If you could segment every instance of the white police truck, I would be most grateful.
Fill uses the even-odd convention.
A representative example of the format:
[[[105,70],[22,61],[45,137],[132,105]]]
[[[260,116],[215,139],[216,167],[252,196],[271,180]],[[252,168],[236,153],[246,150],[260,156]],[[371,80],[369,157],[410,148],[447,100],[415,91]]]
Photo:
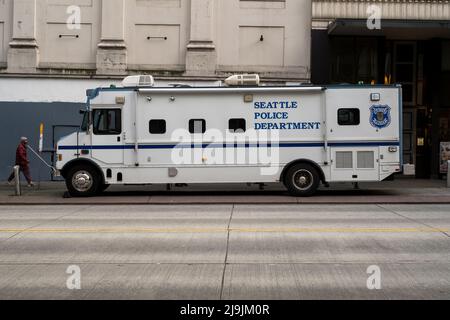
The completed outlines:
[[[401,171],[401,129],[402,111],[401,86],[334,85],[330,86],[261,86],[257,75],[237,75],[226,79],[225,86],[209,87],[194,87],[178,84],[166,87],[156,87],[152,76],[132,76],[125,79],[122,87],[97,88],[87,91],[87,104],[82,125],[79,131],[63,138],[57,144],[57,172],[65,178],[71,196],[93,196],[112,185],[248,183],[282,183],[293,196],[311,196],[322,183],[343,182],[382,181]]]

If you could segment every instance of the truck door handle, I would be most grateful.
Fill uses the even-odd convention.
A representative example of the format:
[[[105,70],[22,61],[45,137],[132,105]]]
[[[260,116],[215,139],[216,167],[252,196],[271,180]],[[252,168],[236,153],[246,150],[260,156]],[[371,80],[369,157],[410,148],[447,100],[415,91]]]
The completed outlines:
[[[121,137],[119,137],[121,136],[117,137],[117,142],[120,142],[121,141]]]

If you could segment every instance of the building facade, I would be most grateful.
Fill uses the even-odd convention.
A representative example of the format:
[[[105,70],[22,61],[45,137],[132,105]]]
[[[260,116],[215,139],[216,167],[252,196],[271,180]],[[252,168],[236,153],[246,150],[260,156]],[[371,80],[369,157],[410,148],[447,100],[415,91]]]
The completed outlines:
[[[310,81],[310,36],[311,0],[83,0],[1,0],[0,5],[0,74],[29,74],[42,76],[87,77],[121,77],[126,74],[151,73],[160,78],[197,80],[222,79],[224,75],[237,72],[258,72],[264,79],[276,81]]]
[[[421,178],[436,177],[440,175],[440,143],[450,141],[450,2],[443,0],[313,0],[312,62],[312,83],[400,83],[403,87],[404,114],[403,119],[403,163],[414,165],[416,176]]]

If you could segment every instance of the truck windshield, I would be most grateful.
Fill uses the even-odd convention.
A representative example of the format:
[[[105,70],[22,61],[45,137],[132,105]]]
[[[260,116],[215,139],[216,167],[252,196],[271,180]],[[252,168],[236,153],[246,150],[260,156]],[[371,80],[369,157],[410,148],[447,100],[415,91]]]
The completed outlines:
[[[83,119],[80,129],[80,131],[85,132],[87,132],[89,125],[89,112],[85,112],[83,115]]]

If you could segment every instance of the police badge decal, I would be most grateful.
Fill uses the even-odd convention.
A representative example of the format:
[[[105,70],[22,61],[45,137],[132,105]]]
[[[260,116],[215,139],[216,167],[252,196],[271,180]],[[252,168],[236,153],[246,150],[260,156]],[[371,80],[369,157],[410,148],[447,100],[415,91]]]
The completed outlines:
[[[382,129],[388,127],[391,123],[391,108],[387,105],[375,105],[370,108],[370,122],[372,126],[378,129]]]

